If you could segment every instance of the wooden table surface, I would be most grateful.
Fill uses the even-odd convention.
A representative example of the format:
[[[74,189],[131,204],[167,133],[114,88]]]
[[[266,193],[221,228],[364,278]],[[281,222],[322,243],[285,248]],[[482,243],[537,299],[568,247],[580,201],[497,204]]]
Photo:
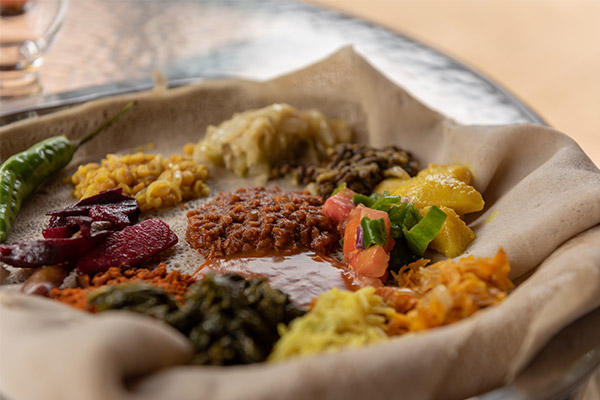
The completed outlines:
[[[600,167],[600,0],[311,0],[311,2],[357,16],[410,36],[436,48],[474,68],[507,89],[535,111],[553,127],[571,136],[595,163]]]

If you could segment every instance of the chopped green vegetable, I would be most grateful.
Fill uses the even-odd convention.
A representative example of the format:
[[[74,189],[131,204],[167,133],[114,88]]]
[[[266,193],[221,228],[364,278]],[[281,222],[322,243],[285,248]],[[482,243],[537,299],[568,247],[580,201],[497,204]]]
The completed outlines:
[[[422,218],[416,206],[412,204],[407,204],[405,214],[403,220],[403,230],[405,229],[410,230],[421,221]]]
[[[383,211],[388,211],[394,206],[402,204],[401,196],[381,196],[372,204],[371,208]]]
[[[432,241],[439,232],[446,218],[446,214],[441,210],[438,207],[432,206],[426,215],[419,222],[409,229],[407,227],[403,228],[404,235],[408,246],[411,251],[417,255],[422,256],[430,242]]]
[[[123,309],[152,316],[169,324],[188,337],[194,346],[196,353],[192,363],[197,364],[222,365],[243,364],[264,361],[279,338],[277,327],[280,323],[287,324],[293,319],[305,313],[291,302],[286,294],[279,290],[271,288],[267,280],[258,278],[246,279],[237,275],[228,274],[224,275],[209,275],[189,287],[184,304],[178,305],[172,296],[160,288],[145,283],[131,282],[100,288],[90,294],[89,302],[95,305],[99,311],[114,309]]]
[[[390,196],[390,194],[388,191],[384,191],[383,194],[373,193],[369,196],[371,198],[376,201],[383,197]]]
[[[354,194],[353,197],[353,201],[355,205],[362,204],[370,208],[375,201],[371,198],[367,196],[360,194]]]
[[[280,323],[288,324],[291,320],[304,313],[291,303],[288,296],[280,290],[271,288],[265,279],[253,278],[248,280],[237,275],[228,274],[224,275],[208,275],[190,287],[186,296],[184,305],[178,310],[168,315],[166,321],[189,337],[196,349],[195,364],[225,365],[242,364],[264,361],[279,337],[277,326]]]
[[[163,290],[153,285],[139,282],[131,282],[121,284],[104,286],[91,293],[88,298],[89,303],[95,305],[98,311],[104,311],[112,309],[118,309],[131,311],[151,316],[159,319],[163,319],[170,313],[177,309],[177,305],[174,298]]]
[[[390,218],[391,224],[390,236],[395,239],[403,236],[403,229],[410,229],[419,222],[422,218],[417,208],[413,204],[401,202],[397,205],[392,207],[387,211]]]
[[[385,223],[383,218],[375,220],[371,219],[367,216],[366,216],[361,219],[360,225],[363,231],[363,235],[364,247],[366,249],[376,244],[382,246],[386,244],[388,239],[387,238]]]
[[[392,207],[387,211],[391,223],[390,236],[395,239],[402,236],[403,234],[402,230],[404,226],[403,224],[406,213],[406,208],[408,205],[408,203],[401,203],[396,206]]]

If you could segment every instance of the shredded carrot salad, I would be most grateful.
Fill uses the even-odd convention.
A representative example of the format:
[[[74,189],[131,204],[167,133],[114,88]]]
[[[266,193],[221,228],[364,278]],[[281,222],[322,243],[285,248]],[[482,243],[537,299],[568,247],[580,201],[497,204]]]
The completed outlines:
[[[455,261],[450,259],[438,262],[426,267],[427,260],[420,260],[407,266],[395,277],[399,288],[384,288],[377,293],[398,311],[390,322],[390,333],[397,334],[412,331],[418,331],[452,323],[468,317],[480,309],[498,304],[504,300],[509,290],[514,287],[508,276],[510,265],[505,253],[501,248],[493,258],[468,256]]]

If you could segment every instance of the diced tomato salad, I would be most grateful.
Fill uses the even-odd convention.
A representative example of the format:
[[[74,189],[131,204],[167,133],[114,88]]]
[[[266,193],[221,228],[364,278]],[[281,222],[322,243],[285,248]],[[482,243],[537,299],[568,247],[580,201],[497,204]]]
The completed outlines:
[[[326,200],[322,209],[322,213],[335,223],[339,228],[347,220],[350,213],[355,207],[353,200],[354,191],[344,188],[337,193]]]
[[[383,278],[386,274],[390,257],[389,253],[394,246],[394,241],[390,236],[391,223],[387,212],[368,208],[361,204],[355,206],[353,200],[354,191],[344,188],[326,200],[322,213],[335,222],[343,235],[343,251],[346,262],[357,272],[370,277]],[[385,246],[375,244],[366,249],[362,243],[361,226],[361,221],[365,216],[377,220],[383,218],[388,239]],[[357,241],[359,234],[361,238]]]

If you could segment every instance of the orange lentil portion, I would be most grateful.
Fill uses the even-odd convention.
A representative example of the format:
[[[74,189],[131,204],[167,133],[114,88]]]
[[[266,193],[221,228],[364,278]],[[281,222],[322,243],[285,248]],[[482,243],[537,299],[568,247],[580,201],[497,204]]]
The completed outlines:
[[[176,301],[180,303],[184,303],[184,297],[190,285],[197,281],[190,275],[184,274],[176,270],[167,273],[166,265],[161,263],[158,267],[152,270],[144,268],[135,268],[124,270],[114,267],[102,273],[96,275],[91,279],[86,276],[80,283],[81,287],[60,289],[57,288],[50,290],[49,297],[83,310],[87,311],[94,312],[94,307],[89,304],[87,300],[90,293],[102,286],[119,284],[119,283],[139,281],[154,285],[164,290],[175,297]]]

